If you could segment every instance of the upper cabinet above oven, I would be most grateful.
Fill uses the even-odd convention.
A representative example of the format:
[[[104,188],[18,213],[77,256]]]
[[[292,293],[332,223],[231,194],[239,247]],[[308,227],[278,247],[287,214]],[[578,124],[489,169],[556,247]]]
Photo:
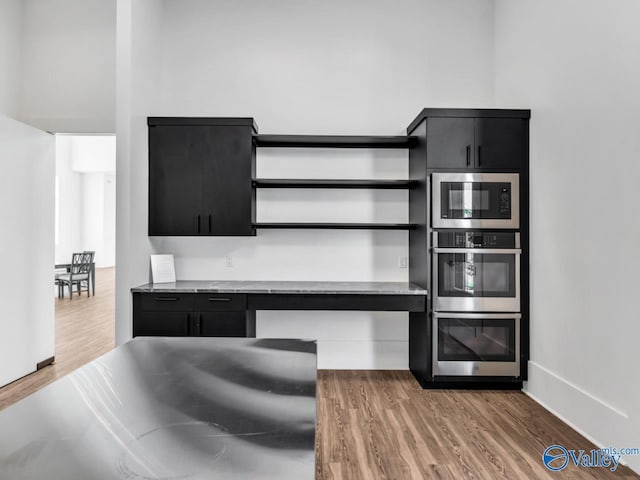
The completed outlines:
[[[410,135],[419,135],[420,124],[424,121],[426,125],[422,131],[426,133],[426,161],[428,170],[452,169],[459,170],[517,171],[523,168],[528,152],[528,120],[531,113],[527,110],[465,109],[424,109],[408,129]]]
[[[484,169],[519,169],[522,163],[524,144],[524,128],[522,119],[506,118],[446,118],[436,117],[427,119],[427,160],[429,168]]]

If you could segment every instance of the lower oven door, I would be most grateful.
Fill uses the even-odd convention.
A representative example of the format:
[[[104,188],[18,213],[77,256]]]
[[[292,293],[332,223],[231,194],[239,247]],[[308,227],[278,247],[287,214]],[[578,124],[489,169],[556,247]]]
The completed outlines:
[[[433,313],[433,374],[445,376],[520,376],[520,314],[510,313],[465,314],[459,313]]]
[[[502,311],[511,312],[520,311],[520,249],[472,249],[450,248],[434,248],[433,283],[435,311]]]

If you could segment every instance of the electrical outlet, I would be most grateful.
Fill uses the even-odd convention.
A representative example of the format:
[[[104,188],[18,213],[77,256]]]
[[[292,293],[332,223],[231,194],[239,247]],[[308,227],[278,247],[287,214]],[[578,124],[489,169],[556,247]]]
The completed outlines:
[[[231,256],[227,255],[226,257],[225,255],[225,266],[229,268],[232,268],[233,266],[233,260]]]
[[[408,268],[408,257],[406,256],[399,256],[398,259],[398,267],[403,269]]]

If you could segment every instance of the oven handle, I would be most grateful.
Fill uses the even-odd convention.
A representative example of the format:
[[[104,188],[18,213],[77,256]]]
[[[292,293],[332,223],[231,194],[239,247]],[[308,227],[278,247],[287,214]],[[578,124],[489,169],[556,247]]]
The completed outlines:
[[[444,318],[463,319],[521,319],[522,315],[519,313],[452,313],[434,312],[433,315],[434,319]]]
[[[516,254],[518,255],[522,253],[522,249],[497,249],[475,248],[440,248],[436,247],[432,249],[434,253],[453,254]]]

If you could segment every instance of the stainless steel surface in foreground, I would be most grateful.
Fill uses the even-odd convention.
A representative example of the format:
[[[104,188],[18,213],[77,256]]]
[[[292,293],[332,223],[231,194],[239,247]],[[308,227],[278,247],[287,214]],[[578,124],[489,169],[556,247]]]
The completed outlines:
[[[274,339],[214,338],[151,338],[139,337],[48,386],[0,413],[0,478],[13,480],[28,479],[94,480],[107,479],[313,479],[315,472],[316,378],[316,344],[311,341]]]

